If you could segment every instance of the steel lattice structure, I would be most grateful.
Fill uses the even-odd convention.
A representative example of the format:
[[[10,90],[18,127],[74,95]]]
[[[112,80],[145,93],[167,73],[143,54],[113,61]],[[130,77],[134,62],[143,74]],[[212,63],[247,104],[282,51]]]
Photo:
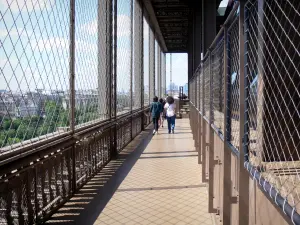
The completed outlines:
[[[242,216],[249,213],[245,204],[235,211],[231,211],[227,205],[233,204],[226,196],[239,197],[241,202],[258,201],[249,188],[249,174],[254,181],[289,218],[293,224],[300,224],[300,214],[299,144],[299,72],[299,27],[298,23],[300,7],[299,1],[261,0],[249,0],[245,2],[236,3],[225,23],[189,82],[192,106],[191,121],[196,147],[199,153],[199,161],[202,165],[202,173],[203,181],[209,181],[209,211],[214,212],[218,209],[224,224],[229,224],[233,217],[233,212],[239,219],[239,223],[245,222]],[[247,218],[250,224],[254,223],[253,218]]]

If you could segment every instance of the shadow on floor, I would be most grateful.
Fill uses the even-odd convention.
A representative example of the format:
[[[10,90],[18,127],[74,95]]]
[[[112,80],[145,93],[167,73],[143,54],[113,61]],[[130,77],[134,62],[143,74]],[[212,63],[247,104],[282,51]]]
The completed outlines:
[[[137,136],[119,155],[118,159],[112,161],[98,173],[85,185],[61,208],[45,223],[48,224],[80,224],[89,225],[94,223],[99,215],[101,213],[120,185],[130,171],[145,149],[151,140],[152,136],[151,129],[147,129]]]

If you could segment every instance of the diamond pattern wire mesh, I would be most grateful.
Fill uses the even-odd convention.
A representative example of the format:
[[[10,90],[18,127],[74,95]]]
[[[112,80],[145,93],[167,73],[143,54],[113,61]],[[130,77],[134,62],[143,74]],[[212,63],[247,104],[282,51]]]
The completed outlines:
[[[149,90],[150,86],[149,80],[150,82],[149,57],[149,45],[150,41],[149,38],[150,32],[150,28],[148,23],[145,18],[143,21],[144,32],[143,35],[143,50],[144,56],[143,54],[144,64],[144,105],[147,106],[150,104],[150,94]]]
[[[225,80],[224,73],[224,38],[222,37],[220,41],[216,44],[215,48],[214,48],[211,53],[211,57],[212,87],[212,116],[211,114],[212,121],[216,127],[217,128],[224,134],[224,78]]]
[[[190,92],[191,94],[190,99],[191,103],[195,104],[195,98],[194,87],[195,85],[194,81],[194,77],[192,77],[190,81]]]
[[[132,3],[134,4],[133,23],[133,53],[134,51],[133,60],[133,77],[132,81],[133,89],[133,99],[132,106],[133,104],[133,109],[137,109],[142,107],[141,104],[142,98],[141,100],[142,85],[141,81],[142,77],[142,64],[143,66],[142,57],[142,52],[143,48],[142,44],[143,36],[143,29],[142,31],[143,25],[143,20],[142,9],[140,5],[136,0]]]
[[[248,40],[247,45],[247,90],[248,96],[247,100],[249,123],[248,121],[249,133],[248,138],[249,156],[252,164],[262,169],[262,175],[288,202],[291,206],[295,208],[296,212],[300,213],[300,191],[299,162],[300,158],[298,149],[300,141],[299,128],[300,128],[299,109],[299,102],[300,98],[299,89],[299,68],[300,55],[298,50],[300,46],[299,23],[299,19],[300,5],[299,1],[293,0],[282,1],[276,0],[266,0],[263,5],[256,1],[252,0],[246,5],[247,19],[246,17],[247,36]]]
[[[75,1],[75,8],[76,16],[75,25],[76,29],[75,30],[75,105],[76,109],[75,114],[76,125],[82,125],[88,123],[95,122],[95,120],[104,120],[107,116],[104,110],[105,101],[106,97],[105,93],[107,89],[106,85],[107,85],[105,69],[106,65],[105,58],[106,47],[104,47],[104,44],[100,45],[100,49],[98,49],[98,42],[105,41],[106,29],[105,21],[106,13],[106,9],[102,5],[99,13],[97,9],[98,1],[96,0],[86,2],[82,1]],[[102,19],[98,21],[98,15]]]
[[[67,129],[59,129],[69,127],[69,110],[66,106],[68,103],[69,91],[68,87],[69,67],[69,9],[70,11],[69,1],[53,1],[49,0],[39,1],[13,1],[2,1],[0,9],[0,69],[0,141],[1,152],[11,149],[11,145],[18,143],[25,143],[24,141],[29,139],[36,138],[36,140],[45,138],[52,134],[62,133]]]
[[[238,18],[236,18],[231,25],[228,30],[228,41],[227,45],[228,57],[228,69],[229,83],[230,81],[229,88],[229,105],[230,125],[226,125],[231,129],[230,143],[239,151],[239,136],[240,132],[239,123],[239,27]]]
[[[118,0],[117,5],[117,66],[117,113],[120,114],[130,111],[131,105],[131,82],[132,70],[131,66],[132,60],[132,45],[131,41],[133,37],[132,34],[133,27],[132,24],[132,0]]]
[[[203,64],[203,87],[204,92],[202,96],[204,95],[204,106],[203,110],[204,114],[203,114],[206,119],[209,119],[210,113],[210,61],[208,56],[204,61]]]
[[[201,113],[203,112],[203,93],[204,95],[203,90],[203,68],[201,68],[201,70],[199,72],[199,96],[198,94],[199,102],[199,108],[198,108]]]

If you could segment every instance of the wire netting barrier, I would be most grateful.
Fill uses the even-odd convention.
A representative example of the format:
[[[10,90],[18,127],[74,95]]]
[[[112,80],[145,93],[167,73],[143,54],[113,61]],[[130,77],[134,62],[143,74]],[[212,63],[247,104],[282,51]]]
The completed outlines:
[[[111,24],[106,23],[107,11],[104,3],[98,11],[98,0],[93,0],[88,2],[78,1],[75,2],[75,13],[76,11],[75,30],[75,93],[75,124],[81,126],[89,123],[93,123],[97,120],[103,120],[108,118],[107,100],[109,80],[106,74],[107,70],[106,62],[107,58],[106,54],[109,44],[109,40],[106,39],[107,29]]]
[[[0,170],[0,224],[32,224],[41,223],[69,198],[105,165],[150,123],[149,110],[149,95],[149,41],[150,29],[144,20],[140,2],[135,0],[103,1],[94,0],[88,1],[55,1],[51,0],[33,1],[1,0],[0,5]],[[134,109],[131,113],[115,117],[115,108],[119,115]],[[160,59],[158,67],[162,69],[164,61]],[[151,60],[154,66],[154,53]],[[143,66],[148,67],[148,71]]]
[[[117,63],[117,113],[120,114],[130,111],[131,107],[131,75],[132,69],[131,65],[132,59],[132,29],[132,0],[119,0],[117,7]]]
[[[199,112],[203,113],[203,93],[204,95],[203,88],[203,83],[204,85],[203,78],[203,70],[202,68],[199,72],[199,87],[198,85],[199,93],[198,97],[199,99]]]
[[[191,94],[190,99],[191,103],[195,104],[194,105],[196,104],[195,101],[196,94],[195,89],[195,76],[191,78],[190,85],[190,92]]]
[[[144,105],[147,106],[150,104],[150,94],[149,90],[150,86],[149,80],[150,82],[149,65],[149,45],[150,41],[149,38],[150,32],[150,28],[148,23],[146,19],[144,19],[143,22],[144,31],[143,36],[143,48],[144,72]]]
[[[60,1],[56,2],[48,0],[43,1],[1,1],[0,14],[0,38],[1,42],[0,47],[0,145],[0,152],[4,152],[12,148],[9,146],[19,143],[19,145],[39,140],[50,136],[54,134],[65,132],[69,126],[69,64],[69,14],[70,8],[69,1]],[[31,141],[23,142],[30,139]]]
[[[199,96],[204,99],[203,106],[203,115],[208,121],[210,117],[210,77],[210,61],[209,57],[206,57],[206,59],[204,59],[203,66],[203,85],[203,90],[202,95]]]
[[[300,61],[299,46],[300,36],[299,32],[300,6],[299,1],[293,0],[282,1],[276,0],[265,0],[263,4],[253,0],[248,2],[246,6],[247,14],[246,22],[247,32],[247,70],[248,96],[247,100],[248,110],[248,128],[249,132],[248,139],[249,157],[250,162],[260,170],[262,175],[295,210],[296,212],[300,213],[300,180],[299,173],[300,165],[299,150],[300,136],[299,132],[300,124],[299,104],[300,96],[299,89]]]
[[[239,120],[239,111],[240,107],[239,100],[240,96],[239,87],[239,47],[239,27],[238,18],[236,18],[231,24],[228,30],[227,38],[228,38],[227,48],[228,64],[228,74],[229,78],[228,82],[231,82],[228,84],[229,98],[229,107],[228,112],[230,119],[230,124],[227,124],[227,126],[230,130],[230,141],[233,146],[239,151],[239,137],[240,133]]]
[[[224,39],[222,36],[221,39],[216,45],[214,49],[212,50],[211,55],[211,63],[212,91],[211,95],[212,101],[212,112],[211,119],[213,123],[216,127],[218,129],[224,134],[224,79],[225,81],[224,72]]]

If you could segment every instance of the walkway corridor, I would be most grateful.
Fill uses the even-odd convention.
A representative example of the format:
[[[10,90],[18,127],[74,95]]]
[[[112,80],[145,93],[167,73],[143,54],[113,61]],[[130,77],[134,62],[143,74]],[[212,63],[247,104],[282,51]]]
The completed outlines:
[[[150,129],[143,133],[121,153],[119,159],[113,161],[86,185],[49,220],[48,223],[67,224],[105,224],[109,225],[114,224],[161,224],[165,225],[178,224],[198,224],[205,225],[213,224],[211,216],[207,211],[208,206],[207,193],[207,189],[206,185],[201,183],[201,169],[197,162],[197,154],[194,149],[192,135],[190,128],[188,119],[177,120],[175,134],[167,134],[166,128],[161,129],[158,135],[152,137]],[[132,148],[138,145],[137,149]]]

